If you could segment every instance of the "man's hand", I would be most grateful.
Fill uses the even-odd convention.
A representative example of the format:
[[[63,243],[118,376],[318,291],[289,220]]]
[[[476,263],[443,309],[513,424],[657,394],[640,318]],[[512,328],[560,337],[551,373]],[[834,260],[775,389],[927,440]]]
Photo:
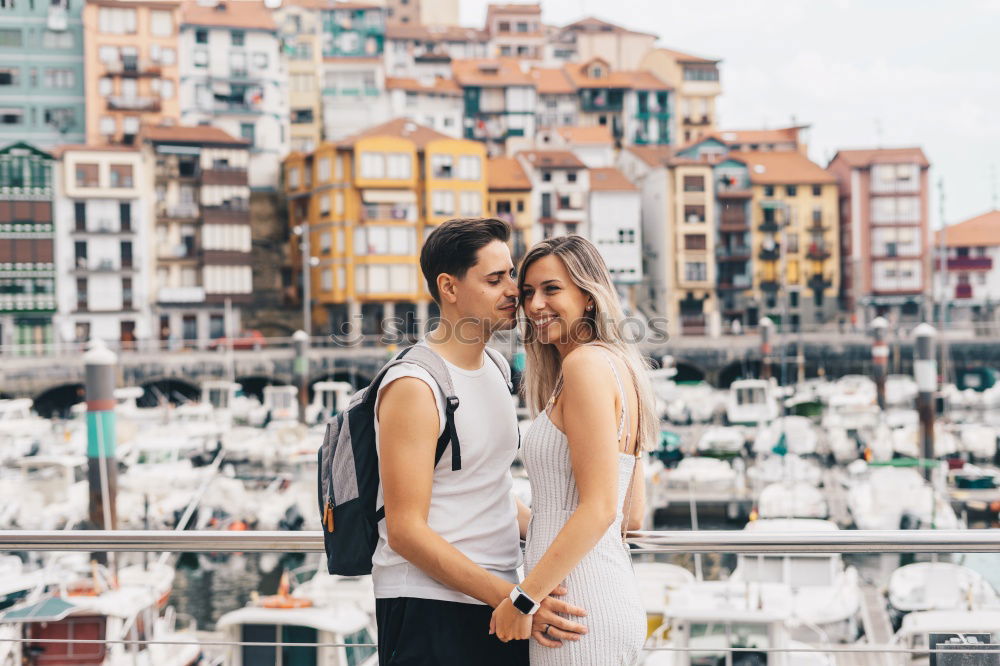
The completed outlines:
[[[586,611],[554,597],[567,594],[566,588],[560,585],[550,595],[541,602],[541,607],[532,617],[531,636],[541,645],[547,647],[560,647],[563,640],[577,640],[588,632],[588,627],[558,615],[558,613],[580,617],[586,617]]]

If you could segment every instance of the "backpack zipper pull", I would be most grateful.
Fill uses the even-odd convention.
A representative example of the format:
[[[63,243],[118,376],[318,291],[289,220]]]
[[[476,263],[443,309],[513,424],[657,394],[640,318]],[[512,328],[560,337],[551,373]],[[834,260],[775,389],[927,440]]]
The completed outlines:
[[[334,531],[334,517],[332,499],[328,498],[323,515],[323,522],[325,527],[328,532],[333,533]]]

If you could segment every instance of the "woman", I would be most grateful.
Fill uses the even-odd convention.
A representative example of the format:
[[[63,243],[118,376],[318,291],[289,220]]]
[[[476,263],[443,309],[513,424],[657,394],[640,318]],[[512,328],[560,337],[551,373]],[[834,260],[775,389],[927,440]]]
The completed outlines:
[[[640,458],[641,448],[653,439],[657,422],[652,407],[652,393],[640,355],[622,336],[623,315],[605,265],[595,246],[580,236],[567,236],[542,241],[527,254],[520,267],[519,288],[526,321],[524,334],[527,360],[524,385],[527,404],[536,416],[522,443],[522,455],[531,485],[533,505],[527,536],[524,582],[494,612],[491,627],[502,641],[535,637],[529,648],[532,666],[635,664],[646,635],[646,621],[622,530],[640,528],[644,501],[644,478]],[[531,617],[520,610],[546,597],[562,582],[569,591],[562,599],[587,610],[585,636],[569,636],[547,626],[531,634]]]

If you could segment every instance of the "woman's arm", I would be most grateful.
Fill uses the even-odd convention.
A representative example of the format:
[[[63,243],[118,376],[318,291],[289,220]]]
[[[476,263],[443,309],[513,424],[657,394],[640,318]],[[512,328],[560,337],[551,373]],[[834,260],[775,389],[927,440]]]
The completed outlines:
[[[519,528],[520,539],[526,539],[527,530],[531,517],[531,509],[524,504],[519,498],[515,498],[517,509],[517,520]]]
[[[526,594],[536,600],[546,597],[593,548],[615,520],[617,509],[618,490],[617,486],[619,445],[616,439],[618,409],[616,409],[617,384],[604,352],[590,347],[580,347],[566,356],[563,365],[564,385],[560,399],[563,429],[568,439],[572,470],[579,494],[579,503],[544,555],[521,585]]]

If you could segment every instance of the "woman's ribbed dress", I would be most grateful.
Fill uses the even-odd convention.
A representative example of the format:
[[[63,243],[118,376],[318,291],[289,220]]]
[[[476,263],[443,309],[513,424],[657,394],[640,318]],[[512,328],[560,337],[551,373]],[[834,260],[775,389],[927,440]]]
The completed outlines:
[[[548,648],[530,640],[530,662],[532,666],[606,666],[637,663],[646,634],[647,623],[629,553],[621,538],[623,508],[635,461],[633,454],[620,453],[618,457],[618,488],[617,519],[596,545],[569,574],[563,583],[569,591],[562,599],[587,611],[587,616],[569,618],[588,626],[589,632],[577,641],[563,641],[561,648]],[[579,496],[571,466],[567,438],[549,419],[546,409],[533,421],[523,441],[522,458],[529,477],[532,495],[532,515],[526,538],[525,573],[529,573],[542,557],[578,504]],[[609,359],[617,379],[623,407],[628,406],[615,364]],[[624,408],[619,428],[619,443],[626,423]]]

